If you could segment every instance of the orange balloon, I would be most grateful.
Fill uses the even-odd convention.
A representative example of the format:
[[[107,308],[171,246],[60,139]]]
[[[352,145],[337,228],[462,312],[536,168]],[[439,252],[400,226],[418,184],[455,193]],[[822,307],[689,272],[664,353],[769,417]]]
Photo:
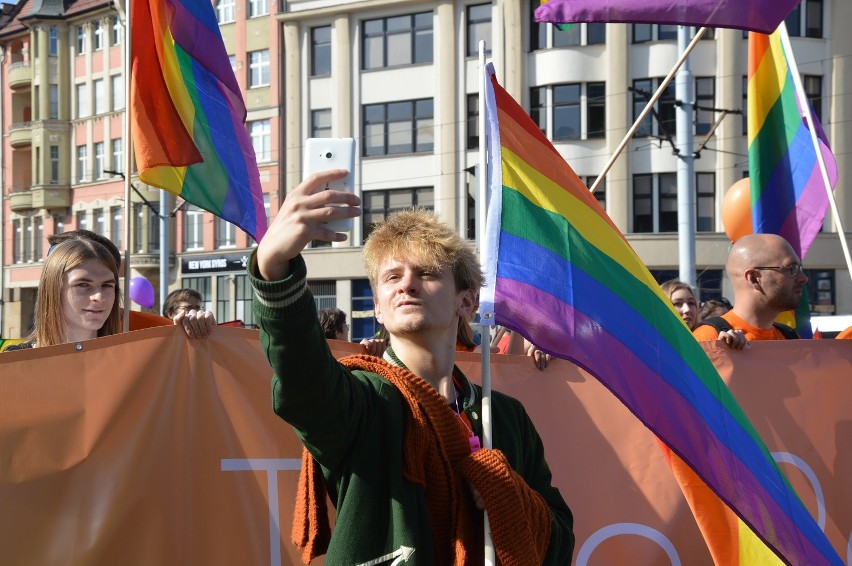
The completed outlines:
[[[750,180],[746,177],[734,183],[728,190],[723,198],[721,213],[722,222],[727,235],[733,243],[743,236],[753,233],[753,229],[751,209]]]

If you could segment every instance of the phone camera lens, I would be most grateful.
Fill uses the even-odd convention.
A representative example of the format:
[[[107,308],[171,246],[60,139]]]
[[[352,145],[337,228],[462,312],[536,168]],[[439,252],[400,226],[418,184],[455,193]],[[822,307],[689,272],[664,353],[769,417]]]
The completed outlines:
[[[332,157],[332,153],[331,152],[327,152],[325,155],[326,158],[330,159]]]

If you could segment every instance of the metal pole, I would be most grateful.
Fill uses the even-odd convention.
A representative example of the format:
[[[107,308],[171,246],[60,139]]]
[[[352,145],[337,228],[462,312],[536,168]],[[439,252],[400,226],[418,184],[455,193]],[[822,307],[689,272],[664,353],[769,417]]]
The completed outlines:
[[[679,279],[690,285],[693,289],[697,288],[695,261],[695,218],[696,214],[693,139],[694,96],[693,79],[688,58],[685,58],[676,78],[676,98],[680,102],[676,110],[676,138],[679,155],[677,170],[678,234],[679,262]],[[678,26],[678,52],[685,52],[689,41],[689,26]]]
[[[159,311],[161,311],[169,291],[170,274],[169,267],[170,234],[169,225],[170,218],[167,212],[169,210],[168,203],[168,192],[161,189],[160,192],[159,222],[160,240],[160,264],[159,268],[160,280],[159,288],[160,292]]]

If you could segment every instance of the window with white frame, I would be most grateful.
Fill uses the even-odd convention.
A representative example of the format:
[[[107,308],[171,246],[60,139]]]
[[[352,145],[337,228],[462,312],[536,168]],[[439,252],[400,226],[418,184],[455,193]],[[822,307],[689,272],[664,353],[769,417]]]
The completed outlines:
[[[248,123],[249,131],[257,162],[263,162],[272,160],[271,151],[271,123],[269,119],[254,121]]]
[[[311,110],[311,137],[316,138],[324,138],[331,137],[331,108]]]
[[[216,240],[215,244],[217,248],[230,248],[235,246],[235,226],[229,222],[219,217],[215,217],[215,230]]]
[[[530,113],[533,119],[550,139],[558,141],[598,138],[605,137],[605,83],[572,83],[531,88],[530,105]]]
[[[419,207],[434,210],[434,187],[416,187],[397,189],[363,191],[362,196],[362,233],[365,240],[376,226],[384,221],[388,216],[394,212],[413,207]]]
[[[87,145],[78,145],[76,149],[77,164],[76,179],[78,183],[85,182],[86,178],[87,156]]]
[[[103,79],[98,79],[93,81],[94,98],[95,108],[95,114],[98,115],[102,114],[108,111],[107,104],[107,99],[105,89],[105,83]]]
[[[110,238],[120,251],[123,247],[123,237],[124,233],[123,218],[123,207],[119,206],[110,207],[110,220],[111,224],[110,233]]]
[[[807,97],[809,100],[813,109],[814,115],[818,120],[822,121],[822,76],[814,75],[802,75],[802,84]]]
[[[88,211],[78,211],[76,214],[76,228],[80,230],[89,230]]]
[[[104,142],[94,143],[94,172],[93,177],[96,179],[102,179],[106,177],[106,173],[104,171],[105,167]]]
[[[660,173],[658,174],[638,174],[633,176],[633,233],[677,232],[678,224],[677,173]],[[701,172],[696,174],[696,207],[694,212],[697,231],[705,232],[714,231],[715,227],[715,174],[711,172]]]
[[[203,231],[204,213],[202,209],[188,202],[184,206],[184,251],[190,251],[203,249]]]
[[[106,218],[105,214],[104,209],[100,208],[93,209],[93,216],[94,226],[93,231],[99,234],[104,236],[108,236],[106,222]]]
[[[99,19],[93,22],[93,48],[95,51],[103,49],[104,45],[104,32],[102,23]]]
[[[311,28],[310,35],[311,47],[310,76],[323,76],[331,74],[331,26],[320,26]]]
[[[117,45],[121,44],[122,40],[122,25],[119,16],[114,16],[110,18],[111,28],[111,32],[110,45]]]
[[[270,14],[269,13],[268,0],[249,0],[249,18],[254,18]]]
[[[696,172],[696,220],[695,227],[697,232],[711,232],[715,231],[715,208],[716,197],[715,176],[715,172]]]
[[[120,137],[115,139],[111,140],[111,153],[112,157],[111,162],[111,170],[119,173],[123,172],[124,163],[123,156],[123,141]]]
[[[675,89],[674,81],[671,81],[654,107],[659,120],[655,119],[652,113],[647,114],[634,135],[638,137],[645,136],[653,136],[667,138],[675,135],[676,118],[675,110],[676,106]],[[633,93],[633,120],[637,118],[661,83],[662,79],[658,78],[635,79],[631,89]]]
[[[601,207],[606,212],[606,178],[604,178],[593,193]],[[591,188],[591,187],[597,178],[597,176],[586,176],[584,180],[587,187]]]
[[[606,40],[606,24],[600,23],[576,23],[563,30],[552,24],[536,22],[534,16],[535,9],[539,6],[539,2],[530,2],[531,11],[529,16],[530,28],[530,51],[555,48],[599,44],[604,44]]]
[[[123,109],[125,105],[125,99],[124,80],[123,75],[111,75],[111,85],[112,111],[117,111]]]
[[[49,148],[50,156],[49,155],[50,163],[50,178],[49,180],[50,184],[59,184],[59,147],[55,145],[51,145]]]
[[[33,252],[33,227],[32,218],[24,218],[24,258],[26,262],[30,263],[34,261]]]
[[[800,37],[819,38],[824,37],[824,27],[823,23],[824,15],[824,4],[823,0],[802,0],[785,19],[787,29],[790,36]]]
[[[49,84],[49,119],[56,120],[59,116],[58,85],[56,84]]]
[[[58,30],[57,26],[49,26],[49,56],[57,56],[58,52]]]
[[[219,0],[216,5],[218,23],[223,24],[235,22],[235,0]]]
[[[36,216],[33,220],[34,254],[34,260],[40,262],[44,260],[43,247],[44,236],[43,223],[44,219],[40,216]]]
[[[434,149],[433,99],[421,99],[363,106],[363,136],[362,155],[369,156],[430,152]]]
[[[85,24],[82,24],[76,27],[76,41],[75,45],[76,49],[76,54],[79,55],[86,53],[86,33]]]
[[[466,11],[466,33],[467,43],[466,54],[468,57],[477,56],[479,51],[479,41],[484,39],[486,48],[484,53],[489,54],[491,51],[491,41],[492,19],[491,15],[492,7],[491,2],[486,4],[482,4],[467,6]]]
[[[362,23],[362,69],[370,69],[433,62],[433,12],[422,13],[367,20]]]
[[[261,50],[259,51],[249,52],[249,87],[267,86],[270,82],[270,73],[269,50]]]
[[[715,77],[694,77],[696,106],[694,114],[695,134],[700,135],[707,134],[715,121]]]
[[[470,150],[479,148],[479,98],[478,94],[466,94],[466,149]]]
[[[18,264],[24,262],[24,236],[23,219],[13,219],[12,223],[13,227],[13,263]]]
[[[83,83],[75,85],[75,89],[77,106],[77,118],[83,118],[90,115],[90,107],[87,84]]]
[[[237,62],[236,55],[229,55],[229,63],[233,72],[236,76],[237,65]]]

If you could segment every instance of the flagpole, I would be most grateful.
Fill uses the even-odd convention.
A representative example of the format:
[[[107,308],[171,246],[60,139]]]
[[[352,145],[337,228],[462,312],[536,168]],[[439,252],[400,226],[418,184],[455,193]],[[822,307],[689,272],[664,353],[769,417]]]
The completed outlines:
[[[488,179],[486,157],[486,117],[485,113],[486,79],[485,41],[479,40],[479,64],[480,62],[478,109],[479,114],[478,133],[479,138],[478,193],[479,224],[477,228],[478,249],[481,255],[486,239],[486,224],[488,204]],[[483,393],[482,404],[483,448],[488,449],[493,448],[493,436],[491,402],[490,333],[490,324],[481,324],[480,329],[481,376]],[[496,562],[496,555],[487,512],[484,512],[484,565],[489,566],[494,566]]]
[[[697,32],[692,40],[681,55],[669,73],[663,80],[658,88],[646,105],[618,146],[600,174],[591,186],[589,190],[593,193],[606,176],[644,119],[662,95],[669,84],[694,48],[702,38],[707,29],[706,27],[701,27]]]
[[[814,123],[810,104],[803,87],[785,23],[783,20],[778,28],[781,43],[786,55],[799,103],[806,121],[817,159],[832,213],[846,262],[848,273],[852,278],[852,260],[846,239],[845,232],[837,207],[824,158],[817,135],[817,131]]]
[[[133,208],[131,204],[131,187],[132,167],[130,133],[130,121],[129,117],[131,96],[130,87],[132,46],[131,39],[131,24],[129,16],[131,12],[131,0],[126,0],[124,13],[122,14],[119,2],[113,3],[119,15],[120,20],[123,19],[125,35],[124,40],[124,95],[125,101],[122,128],[124,159],[124,214],[123,218],[124,230],[123,252],[124,260],[123,321],[123,332],[129,331],[131,302],[130,297],[130,276],[131,272],[130,263],[131,217]]]

